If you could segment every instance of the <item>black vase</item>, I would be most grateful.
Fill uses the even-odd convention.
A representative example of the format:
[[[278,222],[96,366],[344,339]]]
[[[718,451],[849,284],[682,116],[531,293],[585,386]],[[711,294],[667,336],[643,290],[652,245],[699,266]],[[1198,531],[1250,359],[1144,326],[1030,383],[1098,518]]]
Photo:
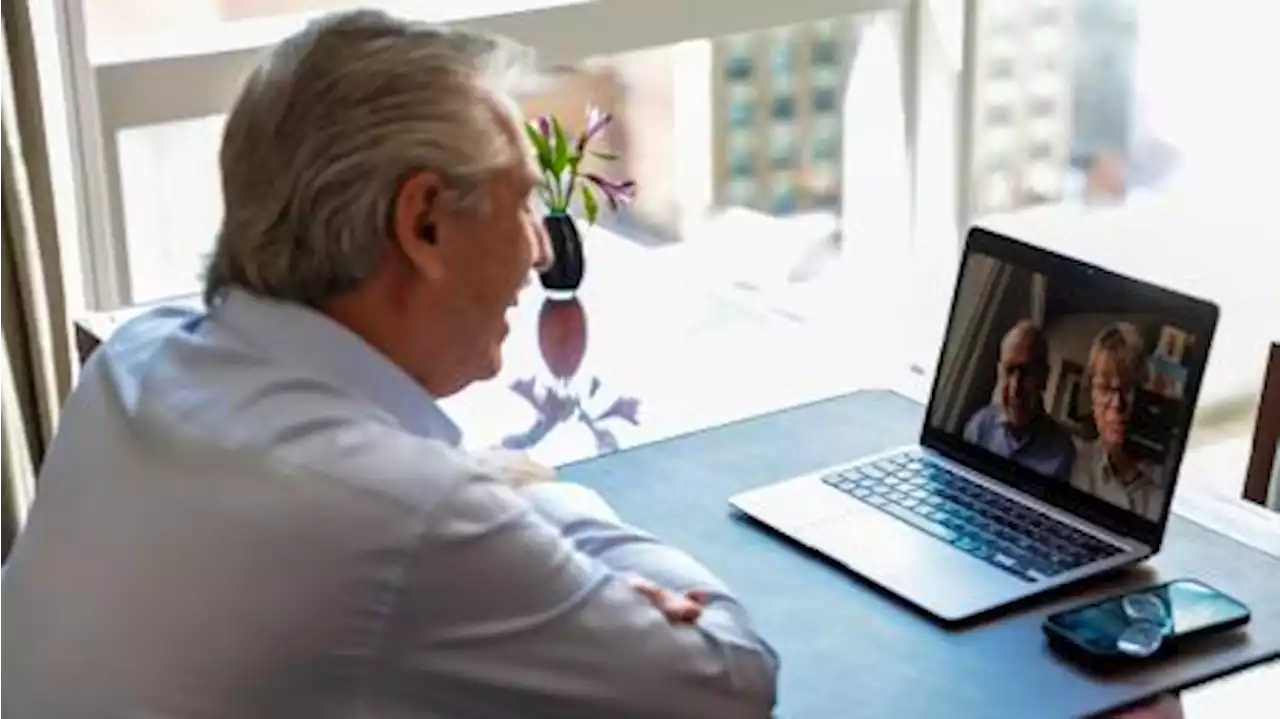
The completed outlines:
[[[546,290],[572,293],[578,289],[583,279],[585,264],[580,235],[573,219],[568,214],[551,214],[543,217],[543,223],[548,235],[554,256],[549,268],[539,274],[541,283]]]

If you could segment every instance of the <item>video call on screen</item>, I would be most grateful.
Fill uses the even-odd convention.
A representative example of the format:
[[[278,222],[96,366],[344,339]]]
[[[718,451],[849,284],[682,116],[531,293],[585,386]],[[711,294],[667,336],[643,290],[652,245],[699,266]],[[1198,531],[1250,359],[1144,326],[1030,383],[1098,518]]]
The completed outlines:
[[[1068,483],[1096,497],[1155,521],[1163,511],[1173,461],[1179,456],[1186,386],[1198,339],[1179,326],[1177,318],[1136,312],[1133,297],[1124,295],[1113,279],[1054,278],[975,252],[965,264],[945,345],[930,422],[935,427],[1034,471],[1047,481]]]

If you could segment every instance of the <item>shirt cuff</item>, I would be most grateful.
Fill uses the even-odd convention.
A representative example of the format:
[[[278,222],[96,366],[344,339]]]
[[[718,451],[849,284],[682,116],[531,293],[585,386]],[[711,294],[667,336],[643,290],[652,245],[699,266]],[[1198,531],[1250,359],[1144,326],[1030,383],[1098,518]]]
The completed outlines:
[[[527,485],[518,491],[543,516],[558,527],[585,520],[592,520],[621,525],[621,520],[616,513],[596,491],[585,486],[564,481],[549,481]]]

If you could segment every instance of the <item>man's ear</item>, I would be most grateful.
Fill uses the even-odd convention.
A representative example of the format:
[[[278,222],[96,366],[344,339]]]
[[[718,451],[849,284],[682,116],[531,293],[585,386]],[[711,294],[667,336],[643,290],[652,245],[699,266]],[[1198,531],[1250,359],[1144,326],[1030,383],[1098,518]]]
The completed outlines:
[[[421,171],[414,174],[400,184],[394,203],[392,215],[392,232],[396,243],[419,271],[429,278],[439,277],[443,272],[440,255],[437,248],[438,224],[441,210],[439,201],[444,189],[442,179],[435,172]]]

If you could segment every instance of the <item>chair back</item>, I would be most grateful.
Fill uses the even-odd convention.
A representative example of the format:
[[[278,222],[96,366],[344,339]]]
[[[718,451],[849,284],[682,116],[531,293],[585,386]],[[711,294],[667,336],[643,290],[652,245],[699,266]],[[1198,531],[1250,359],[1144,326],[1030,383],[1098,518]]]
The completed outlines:
[[[1259,406],[1249,464],[1243,494],[1245,499],[1261,504],[1273,510],[1280,511],[1280,342],[1273,342],[1271,346]]]

